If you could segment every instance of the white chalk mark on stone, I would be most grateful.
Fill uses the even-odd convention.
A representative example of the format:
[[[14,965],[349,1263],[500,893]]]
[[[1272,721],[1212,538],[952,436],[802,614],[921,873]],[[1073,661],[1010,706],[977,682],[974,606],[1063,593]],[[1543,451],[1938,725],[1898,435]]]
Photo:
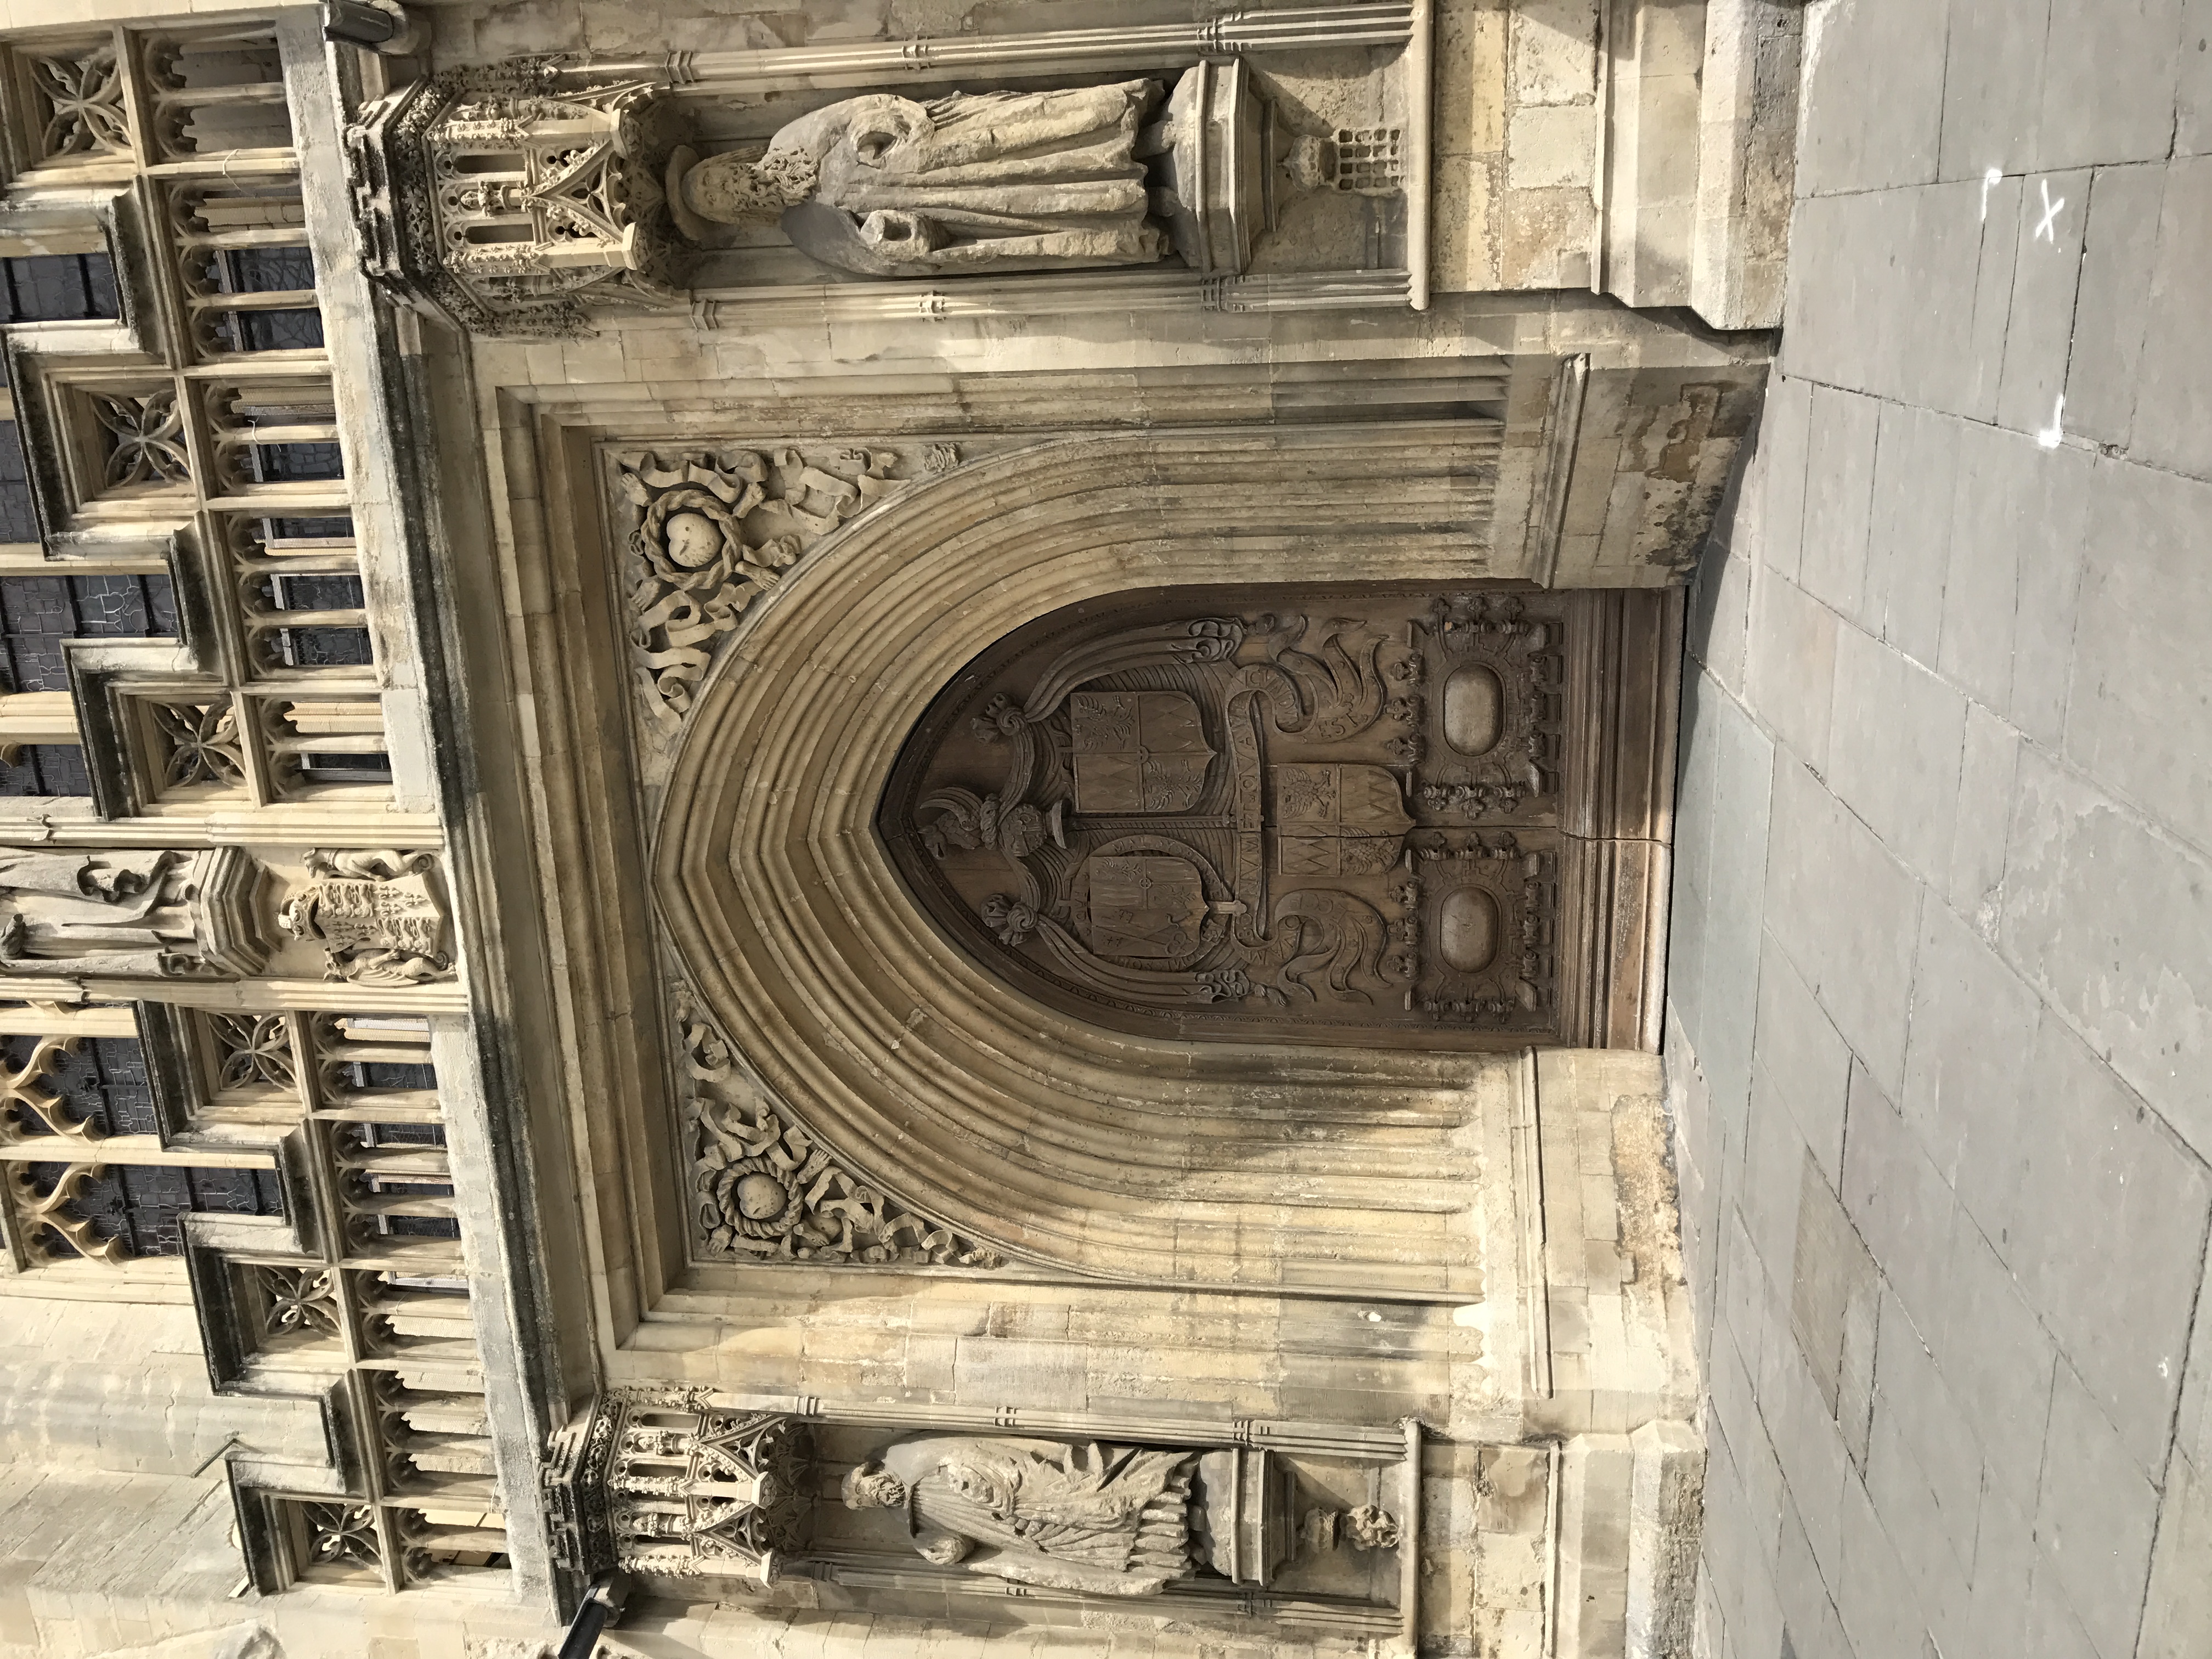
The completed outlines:
[[[2037,228],[2036,238],[2056,244],[2055,224],[2057,216],[2066,207],[2066,198],[2061,197],[2054,203],[2051,196],[2047,179],[2039,181],[2044,210],[2044,216]]]
[[[1982,187],[1980,213],[1981,221],[1985,223],[1987,219],[1989,198],[1991,189],[2002,181],[2003,176],[2001,169],[1994,167],[1988,169],[1984,177]]]
[[[2056,450],[2063,442],[2063,416],[2065,398],[2063,393],[2057,398],[2051,424],[2036,433],[2037,441],[2041,447],[2047,450]]]

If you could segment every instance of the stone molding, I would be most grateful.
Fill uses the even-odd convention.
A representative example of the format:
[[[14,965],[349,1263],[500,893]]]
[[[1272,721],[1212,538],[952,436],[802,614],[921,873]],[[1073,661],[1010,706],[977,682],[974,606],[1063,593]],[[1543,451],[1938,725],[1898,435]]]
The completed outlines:
[[[756,606],[741,648],[703,684],[662,805],[653,878],[659,911],[701,1000],[774,1092],[799,1103],[833,1146],[901,1146],[904,1194],[957,1231],[1077,1271],[1121,1279],[1442,1289],[1480,1259],[1455,1237],[1454,1145],[1488,1073],[1440,1056],[1347,1049],[1286,1061],[1070,1028],[1044,1041],[1027,1002],[976,968],[920,919],[869,823],[900,743],[929,700],[981,644],[1058,605],[1145,580],[1246,582],[1358,569],[1363,579],[1437,580],[1455,569],[1486,504],[1442,428],[1374,427],[1079,440],[981,463],[945,484],[916,491],[848,529],[837,549]],[[1343,1123],[1352,1139],[1316,1159],[1279,1147],[1274,1121]],[[1352,1152],[1378,1113],[1401,1152]],[[1275,1146],[1256,1168],[1234,1148]],[[1261,1220],[1291,1202],[1297,1220]]]

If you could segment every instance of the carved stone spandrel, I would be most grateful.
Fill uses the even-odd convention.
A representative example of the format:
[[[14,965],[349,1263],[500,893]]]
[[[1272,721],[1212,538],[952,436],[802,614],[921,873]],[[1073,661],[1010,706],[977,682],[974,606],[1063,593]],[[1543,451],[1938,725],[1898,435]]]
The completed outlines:
[[[805,1262],[818,1266],[1000,1268],[1000,1252],[914,1212],[882,1191],[817,1139],[769,1092],[686,991],[678,996],[676,1012],[681,1063],[690,1084],[684,1109],[690,1145],[694,1208],[702,1254],[714,1260],[763,1264]]]
[[[617,523],[628,523],[624,575],[644,770],[649,785],[665,773],[667,747],[679,736],[707,672],[750,606],[779,586],[825,538],[881,501],[961,465],[962,447],[950,441],[902,441],[888,444],[773,443],[675,453],[629,453],[613,457],[612,482]]]

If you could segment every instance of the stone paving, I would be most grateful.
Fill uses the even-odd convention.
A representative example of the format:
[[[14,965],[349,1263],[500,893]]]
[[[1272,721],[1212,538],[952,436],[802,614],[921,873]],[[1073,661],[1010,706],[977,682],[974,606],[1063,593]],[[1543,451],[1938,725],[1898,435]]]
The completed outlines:
[[[1811,57],[1783,354],[1754,456],[1698,581],[1686,696],[1668,1047],[1711,1446],[1698,1651],[1715,1659],[2175,1659],[2212,1653],[2212,1309],[2197,1316],[2212,1201],[2212,0],[1820,0],[1808,13]]]

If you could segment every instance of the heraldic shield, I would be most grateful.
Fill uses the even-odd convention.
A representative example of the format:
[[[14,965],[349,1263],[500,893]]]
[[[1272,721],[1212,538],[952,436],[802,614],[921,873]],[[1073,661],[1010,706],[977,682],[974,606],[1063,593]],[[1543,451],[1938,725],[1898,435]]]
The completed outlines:
[[[1405,836],[1414,822],[1404,809],[1401,786],[1389,770],[1372,765],[1291,763],[1271,767],[1278,871],[1285,875],[1367,875],[1386,871],[1399,859]]]
[[[1164,960],[1186,956],[1200,944],[1200,928],[1209,911],[1199,870],[1188,860],[1155,854],[1096,856],[1089,864],[1090,947],[1100,956],[1111,958]]]
[[[1069,697],[1075,808],[1079,812],[1098,815],[1185,812],[1200,800],[1214,751],[1207,742],[1198,706],[1191,696],[1179,692],[1077,692]]]
[[[425,956],[441,953],[445,920],[437,900],[422,875],[417,872],[387,880],[349,878],[328,878],[321,884],[315,908],[315,922],[321,937],[332,950],[398,949]]]

